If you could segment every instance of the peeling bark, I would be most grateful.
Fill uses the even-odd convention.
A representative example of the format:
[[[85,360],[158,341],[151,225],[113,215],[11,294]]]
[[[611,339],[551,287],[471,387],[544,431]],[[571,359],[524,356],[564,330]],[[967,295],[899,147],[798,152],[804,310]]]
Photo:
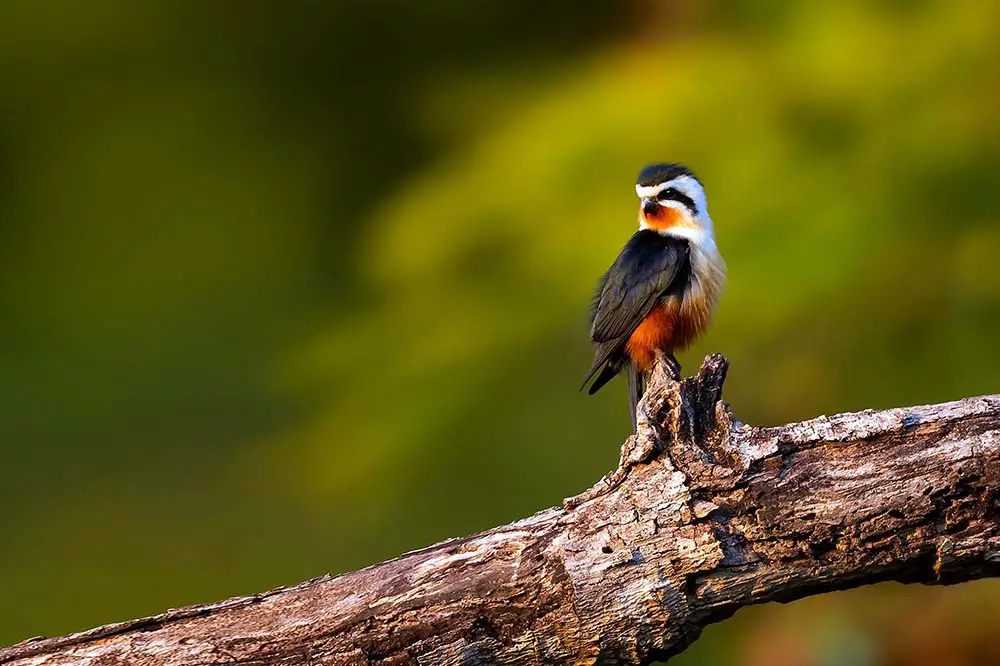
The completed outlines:
[[[796,599],[820,592],[883,581],[946,584],[1000,574],[1000,531],[997,502],[1000,480],[1000,395],[937,405],[845,414],[770,428],[751,427],[735,420],[721,396],[728,361],[716,354],[707,358],[697,376],[673,383],[659,367],[642,402],[639,432],[624,443],[619,468],[562,507],[470,537],[450,540],[356,572],[214,604],[186,608],[55,639],[33,639],[0,651],[0,666],[259,664],[463,664],[468,665],[641,664],[680,653],[709,625],[750,604]]]

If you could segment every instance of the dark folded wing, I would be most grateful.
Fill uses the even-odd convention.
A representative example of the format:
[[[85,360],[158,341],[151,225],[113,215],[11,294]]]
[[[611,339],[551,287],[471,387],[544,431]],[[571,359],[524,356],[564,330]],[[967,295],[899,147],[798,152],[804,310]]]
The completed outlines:
[[[595,299],[591,332],[592,341],[598,344],[616,341],[623,345],[661,298],[670,291],[679,275],[687,274],[688,258],[688,243],[682,239],[665,237],[652,230],[640,230],[629,241],[618,256],[604,278],[600,293]]]
[[[686,240],[661,235],[652,230],[640,230],[628,242],[600,282],[592,304],[591,339],[595,346],[594,361],[581,386],[583,388],[597,375],[589,390],[592,395],[619,372],[625,359],[625,347],[628,339],[652,309],[664,296],[673,292],[680,296],[689,271],[689,247]]]

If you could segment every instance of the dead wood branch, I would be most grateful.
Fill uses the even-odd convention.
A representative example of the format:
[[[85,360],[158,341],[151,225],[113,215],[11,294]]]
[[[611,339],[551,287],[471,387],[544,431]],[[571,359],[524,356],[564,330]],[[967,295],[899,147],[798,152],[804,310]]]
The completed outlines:
[[[720,398],[728,361],[717,355],[707,358],[698,375],[677,384],[658,372],[644,398],[639,433],[624,444],[619,469],[565,505],[472,537],[451,540],[360,571],[215,604],[186,608],[59,638],[31,640],[0,651],[3,666],[269,664],[631,664],[666,658],[683,650],[707,626],[748,605],[889,580],[939,584],[999,574],[1000,548],[997,496],[1000,489],[1000,396],[973,398],[945,404],[838,415],[772,428],[751,427],[736,421]]]

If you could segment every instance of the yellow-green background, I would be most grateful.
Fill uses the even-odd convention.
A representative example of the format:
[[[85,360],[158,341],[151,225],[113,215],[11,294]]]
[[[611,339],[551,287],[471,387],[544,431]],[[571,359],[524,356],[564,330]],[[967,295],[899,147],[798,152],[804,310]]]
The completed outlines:
[[[939,401],[1000,390],[1000,7],[990,0],[839,2],[593,0],[331,0],[320,2],[161,0],[3,0],[0,20],[0,643],[58,633],[359,567],[453,535],[472,533],[558,503],[612,468],[629,423],[620,381],[591,399],[575,390],[590,361],[584,317],[593,282],[636,226],[632,179],[647,161],[684,160],[705,180],[730,281],[711,333],[681,360],[691,372],[705,351],[724,351],[733,362],[726,394],[741,419],[765,425],[853,409]],[[753,665],[978,664],[999,661],[1000,586],[983,582],[945,589],[889,585],[745,611],[710,631],[676,663]]]

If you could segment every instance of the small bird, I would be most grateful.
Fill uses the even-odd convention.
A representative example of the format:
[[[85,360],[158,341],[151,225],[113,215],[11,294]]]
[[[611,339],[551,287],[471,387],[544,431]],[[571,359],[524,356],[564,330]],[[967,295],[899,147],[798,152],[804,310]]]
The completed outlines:
[[[592,395],[626,367],[633,432],[637,421],[636,408],[644,390],[645,376],[660,354],[666,359],[675,378],[680,378],[680,365],[673,353],[690,345],[708,326],[725,284],[725,264],[717,248],[703,186],[691,170],[680,164],[653,164],[642,169],[637,179],[636,192],[640,200],[638,219],[639,229],[629,240],[599,282],[592,304],[590,338],[596,349],[593,364],[580,390],[597,375],[587,392]]]

